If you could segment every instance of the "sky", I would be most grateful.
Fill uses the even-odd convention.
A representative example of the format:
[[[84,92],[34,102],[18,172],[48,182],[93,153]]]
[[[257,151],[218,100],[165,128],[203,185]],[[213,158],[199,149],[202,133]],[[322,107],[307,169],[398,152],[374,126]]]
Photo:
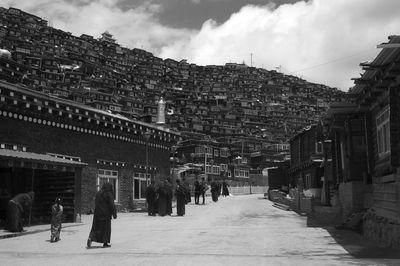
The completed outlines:
[[[354,85],[352,78],[358,78],[362,72],[360,63],[374,59],[380,51],[376,46],[388,41],[388,36],[400,34],[400,0],[310,0],[306,1],[286,0],[124,0],[2,0],[0,5],[4,7],[15,7],[48,20],[51,26],[79,36],[84,33],[98,37],[106,30],[111,33],[121,46],[146,50],[163,59],[171,58],[179,61],[185,59],[190,63],[201,65],[222,65],[226,63],[244,63],[250,66],[283,72],[285,74],[297,76],[312,82],[323,84],[346,91]]]

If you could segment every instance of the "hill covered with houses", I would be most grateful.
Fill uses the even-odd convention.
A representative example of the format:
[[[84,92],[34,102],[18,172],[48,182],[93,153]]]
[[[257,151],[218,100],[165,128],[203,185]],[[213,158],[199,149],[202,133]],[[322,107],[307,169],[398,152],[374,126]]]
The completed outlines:
[[[14,8],[0,8],[0,49],[2,49],[0,61],[0,79],[13,83],[21,83],[30,88],[96,108],[146,122],[155,123],[157,118],[157,104],[162,97],[166,103],[166,117],[165,126],[181,132],[184,139],[208,137],[214,139],[222,139],[227,137],[235,139],[252,139],[261,144],[254,145],[251,150],[261,149],[263,145],[285,143],[297,132],[304,127],[317,122],[326,112],[329,102],[344,101],[347,93],[324,85],[311,83],[303,79],[275,71],[252,67],[245,64],[228,63],[224,65],[209,65],[203,66],[190,63],[186,60],[162,59],[142,49],[122,47],[107,30],[98,38],[88,35],[74,36],[72,33],[50,27],[47,21],[39,17]]]

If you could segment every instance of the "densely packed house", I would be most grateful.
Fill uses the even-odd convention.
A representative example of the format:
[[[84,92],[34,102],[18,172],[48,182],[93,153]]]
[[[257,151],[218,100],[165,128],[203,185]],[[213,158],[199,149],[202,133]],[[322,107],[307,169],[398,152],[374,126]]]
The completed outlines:
[[[400,36],[389,36],[389,41],[377,46],[381,50],[374,60],[359,64],[364,71],[359,78],[354,79],[355,85],[349,90],[349,101],[332,105],[320,123],[303,131],[292,138],[290,142],[292,158],[289,173],[293,187],[309,196],[312,202],[311,208],[298,207],[313,216],[325,216],[338,224],[343,223],[343,227],[347,227],[354,229],[359,228],[367,237],[387,246],[400,247],[400,179],[399,175],[400,159],[399,117],[400,61]]]

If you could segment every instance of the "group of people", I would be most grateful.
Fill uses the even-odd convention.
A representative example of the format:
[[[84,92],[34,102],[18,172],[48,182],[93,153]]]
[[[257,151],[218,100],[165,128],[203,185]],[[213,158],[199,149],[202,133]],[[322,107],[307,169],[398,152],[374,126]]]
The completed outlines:
[[[172,215],[172,201],[173,195],[175,195],[177,204],[177,215],[181,216],[185,215],[185,205],[191,201],[190,194],[190,190],[189,183],[184,179],[180,180],[176,180],[176,186],[174,191],[169,179],[167,179],[157,184],[152,181],[145,191],[145,195],[148,207],[148,216],[154,216],[158,214],[159,216]]]
[[[176,200],[177,216],[185,216],[185,205],[191,201],[191,188],[188,182],[184,178],[181,180],[176,180],[176,186],[174,191],[169,179],[167,179],[157,184],[152,181],[147,188],[145,193],[148,206],[148,215],[153,216],[158,215],[163,216],[172,214],[172,198],[174,193]],[[111,229],[111,218],[117,219],[117,213],[114,201],[113,188],[111,183],[105,183],[97,193],[95,199],[95,207],[92,225],[87,242],[87,248],[90,248],[93,242],[103,243],[103,247],[110,247]],[[7,216],[5,229],[14,232],[23,232],[23,222],[31,210],[34,199],[35,193],[32,191],[27,193],[22,193],[17,195],[9,201],[7,211]],[[57,197],[54,204],[51,207],[51,231],[50,242],[56,242],[60,240],[60,236],[62,225],[63,205],[60,197]],[[229,196],[228,184],[224,181],[221,183],[217,181],[211,181],[211,192],[213,201],[217,201],[219,195],[225,196]],[[204,178],[200,181],[196,180],[194,184],[195,204],[199,204],[200,196],[202,196],[202,204],[205,204],[205,194],[209,187]]]
[[[20,193],[15,196],[8,202],[6,220],[5,229],[11,232],[24,232],[23,226],[25,221],[30,219],[30,215],[35,196],[35,192],[31,191],[27,193]],[[50,242],[56,242],[60,240],[60,234],[62,226],[63,207],[61,203],[61,198],[57,197],[54,204],[51,207],[51,233]]]

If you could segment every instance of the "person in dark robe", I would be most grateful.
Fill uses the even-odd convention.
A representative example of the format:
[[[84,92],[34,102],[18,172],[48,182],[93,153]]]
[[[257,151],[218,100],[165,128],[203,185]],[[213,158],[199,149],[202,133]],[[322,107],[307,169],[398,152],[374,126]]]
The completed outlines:
[[[182,185],[185,191],[185,198],[186,204],[190,202],[191,202],[191,190],[189,182],[185,179],[185,177],[182,178],[181,187]]]
[[[218,189],[218,198],[222,193],[222,184],[218,179],[217,183]]]
[[[151,183],[147,188],[145,192],[146,199],[148,207],[148,215],[151,216],[155,216],[156,214],[156,209],[155,207],[157,195],[156,193],[156,189],[152,180]]]
[[[176,206],[177,210],[177,215],[180,216],[184,216],[185,214],[186,195],[186,192],[184,187],[180,184],[180,180],[178,178],[176,181],[176,186],[175,193],[177,204]]]
[[[219,187],[217,182],[213,180],[211,183],[211,192],[212,200],[215,202],[219,201],[218,200]]]
[[[229,191],[228,187],[230,186],[228,184],[224,179],[222,185],[222,191],[223,189],[222,194],[224,196],[229,196]]]
[[[205,194],[208,189],[208,185],[207,182],[206,182],[204,177],[203,176],[201,183],[201,189],[202,203],[204,206],[205,202]]]
[[[51,220],[51,235],[50,242],[56,242],[60,240],[60,234],[62,226],[62,224],[63,206],[61,204],[61,198],[56,198],[55,203],[52,205],[51,210],[51,215],[52,213]]]
[[[18,194],[14,197],[8,202],[7,211],[6,222],[5,229],[11,232],[23,232],[23,222],[24,218],[28,216],[30,212],[34,199],[34,193],[35,192],[31,191],[27,193],[22,193]]]
[[[156,192],[157,190],[158,198],[158,214],[161,216],[165,216],[167,213],[167,199],[168,195],[167,189],[165,183],[165,181],[161,181],[158,186]]]
[[[171,184],[169,179],[168,178],[165,182],[165,184],[167,195],[167,210],[166,214],[169,215],[173,214],[172,213],[172,202],[173,192],[173,188],[172,184]]]
[[[101,190],[97,192],[95,199],[95,207],[93,221],[92,226],[87,243],[87,247],[90,248],[92,242],[103,243],[103,247],[110,247],[109,243],[111,238],[111,216],[115,219],[117,218],[117,214],[116,209],[114,202],[114,197],[112,184],[108,183],[104,183]]]
[[[194,183],[194,190],[195,204],[199,204],[199,200],[201,193],[201,185],[197,178],[196,179]]]

